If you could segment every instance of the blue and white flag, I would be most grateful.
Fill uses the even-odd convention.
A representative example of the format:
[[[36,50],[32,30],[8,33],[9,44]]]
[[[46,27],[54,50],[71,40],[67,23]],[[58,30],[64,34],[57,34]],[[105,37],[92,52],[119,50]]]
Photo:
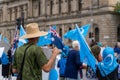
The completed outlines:
[[[72,29],[74,30],[71,30],[64,34],[64,38],[66,39],[77,40],[75,36],[78,36],[78,34],[76,34],[77,29]],[[90,28],[90,24],[86,24],[88,25],[85,25],[80,28],[79,27],[81,34],[85,37],[86,37],[88,32]],[[74,37],[73,38],[73,36],[74,36]]]
[[[0,42],[2,39],[2,34],[0,34]]]
[[[51,33],[49,31],[48,34],[44,36],[40,36],[38,41],[37,46],[43,46],[48,45],[52,43],[51,37]]]
[[[27,40],[25,39],[20,39],[19,37],[18,47],[22,46],[23,44],[27,43]],[[23,27],[21,26],[23,25],[20,25],[20,29],[19,36],[20,37],[26,34],[26,33]]]
[[[9,42],[8,38],[4,36],[3,41],[7,43],[8,45],[9,43]]]
[[[38,41],[37,46],[43,46],[52,44],[52,39],[50,30],[49,30],[47,35],[43,36],[40,36]],[[52,26],[53,29],[56,30],[56,26]]]
[[[76,34],[78,34],[78,36],[76,37],[79,42],[81,47],[80,48],[80,61],[86,63],[88,65],[95,71],[96,60],[92,54],[90,49],[85,39],[81,33],[81,32],[78,26],[76,24]],[[73,37],[74,37],[74,36],[73,35]]]

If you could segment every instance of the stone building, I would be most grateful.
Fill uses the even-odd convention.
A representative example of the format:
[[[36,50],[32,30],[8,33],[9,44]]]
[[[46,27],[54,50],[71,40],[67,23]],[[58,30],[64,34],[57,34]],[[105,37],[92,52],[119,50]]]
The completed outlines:
[[[113,46],[119,39],[120,41],[120,15],[114,13],[114,7],[118,0],[3,0],[1,1],[0,2],[0,32],[9,38],[11,43],[13,40],[13,39],[16,23],[16,19],[22,16],[24,16],[24,22],[25,26],[27,23],[33,22],[37,22],[39,25],[41,30],[45,30],[46,31],[48,30],[50,25],[56,25],[57,27],[57,32],[61,35],[59,36],[63,36],[64,33],[70,30],[75,28],[75,24],[78,24],[79,26],[84,25],[89,23],[92,25],[88,36],[87,35],[87,40],[89,40],[90,34],[91,32],[94,40],[102,42],[106,45],[108,45]],[[71,42],[66,40],[65,40],[66,43]]]

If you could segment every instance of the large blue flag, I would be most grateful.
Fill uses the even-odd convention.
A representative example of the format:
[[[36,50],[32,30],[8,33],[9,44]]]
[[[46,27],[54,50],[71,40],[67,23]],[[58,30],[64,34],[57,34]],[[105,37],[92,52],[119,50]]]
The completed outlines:
[[[19,37],[18,47],[22,46],[23,44],[27,43],[27,40],[25,39],[20,39]],[[23,25],[20,25],[20,29],[19,36],[20,37],[26,34],[26,33],[23,27],[21,26]]]
[[[77,40],[75,36],[78,36],[78,34],[76,34],[77,29],[72,29],[74,30],[71,30],[64,34],[64,38],[66,39]],[[90,24],[86,24],[88,25],[85,25],[80,28],[79,27],[81,34],[82,32],[82,36],[83,34],[85,38],[86,37],[88,32],[90,28]],[[74,36],[74,37],[73,38],[73,36]]]
[[[95,71],[95,68],[96,60],[92,54],[90,49],[83,35],[82,35],[80,30],[78,26],[76,24],[76,34],[78,34],[78,36],[76,37],[80,44],[80,61],[86,63],[88,65]]]

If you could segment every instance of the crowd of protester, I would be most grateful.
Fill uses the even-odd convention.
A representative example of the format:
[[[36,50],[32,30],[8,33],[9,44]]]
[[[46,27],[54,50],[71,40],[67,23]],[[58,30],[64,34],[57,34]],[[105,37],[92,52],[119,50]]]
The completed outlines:
[[[8,78],[10,76],[8,75],[17,76],[19,80],[19,76],[22,76],[22,79],[25,80],[42,80],[42,70],[45,70],[43,71],[48,72],[53,68],[55,59],[56,59],[56,56],[60,54],[60,58],[57,64],[57,66],[59,69],[59,79],[62,80],[120,80],[120,42],[117,42],[115,46],[116,47],[112,47],[104,46],[101,42],[97,42],[97,43],[93,40],[91,41],[90,48],[92,55],[95,57],[96,61],[96,67],[95,71],[88,65],[87,64],[80,61],[80,47],[82,47],[78,41],[73,41],[71,45],[73,46],[71,47],[66,46],[67,50],[67,52],[65,53],[56,48],[51,45],[48,47],[46,47],[52,49],[52,54],[49,58],[49,61],[46,57],[42,49],[42,48],[36,46],[36,44],[40,36],[46,35],[46,33],[38,30],[38,24],[34,23],[31,23],[26,26],[27,29],[26,30],[27,34],[20,38],[27,39],[28,39],[28,43],[19,48],[17,48],[15,52],[14,57],[13,56],[12,57],[11,46],[7,54],[5,53],[3,53],[1,59],[0,58],[0,62],[2,65],[2,75],[4,78]],[[84,72],[85,70],[85,74],[83,74]],[[19,74],[22,73],[22,75]]]

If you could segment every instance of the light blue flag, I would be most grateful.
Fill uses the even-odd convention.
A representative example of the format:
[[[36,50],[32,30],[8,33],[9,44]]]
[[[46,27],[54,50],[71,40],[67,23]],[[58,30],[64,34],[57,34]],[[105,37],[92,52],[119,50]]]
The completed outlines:
[[[44,36],[39,37],[38,44],[37,42],[37,46],[43,46],[48,45],[52,43],[51,37],[51,33],[49,31],[48,34]]]
[[[47,45],[52,44],[52,38],[50,30],[49,30],[47,35],[39,37],[39,39],[37,45],[38,46],[43,46]],[[52,29],[56,30],[56,26],[55,25],[51,27],[54,28]]]
[[[56,69],[55,70],[54,68],[50,70],[49,75],[49,80],[58,80],[58,76],[59,77],[57,72]]]
[[[78,33],[77,35],[76,32],[78,30],[74,29],[72,30],[71,30],[64,34],[64,38],[66,39],[77,40],[76,38],[77,37]],[[81,34],[82,32],[82,36],[83,34],[85,38],[86,37],[88,32],[90,28],[90,24],[86,24],[88,25],[85,25],[80,28],[79,27]],[[77,36],[75,37],[72,36]]]
[[[87,43],[86,42],[86,41],[83,35],[82,35],[80,30],[78,26],[76,24],[76,34],[78,34],[78,36],[76,37],[80,44],[80,61],[86,63],[88,65],[95,71],[95,68],[96,60],[92,54],[90,49]],[[73,35],[73,37],[74,37],[74,36]]]
[[[8,45],[9,43],[9,42],[8,38],[4,36],[3,41],[7,43]]]
[[[0,42],[2,39],[2,34],[0,34]]]
[[[25,39],[20,39],[19,37],[18,47],[22,46],[23,44],[27,43],[27,40]],[[19,36],[20,37],[26,34],[26,33],[23,27],[21,26],[23,25],[20,25],[20,29]]]
[[[2,57],[0,59],[1,59],[1,63],[5,65],[7,65],[9,62],[7,54],[4,52],[3,51]]]

